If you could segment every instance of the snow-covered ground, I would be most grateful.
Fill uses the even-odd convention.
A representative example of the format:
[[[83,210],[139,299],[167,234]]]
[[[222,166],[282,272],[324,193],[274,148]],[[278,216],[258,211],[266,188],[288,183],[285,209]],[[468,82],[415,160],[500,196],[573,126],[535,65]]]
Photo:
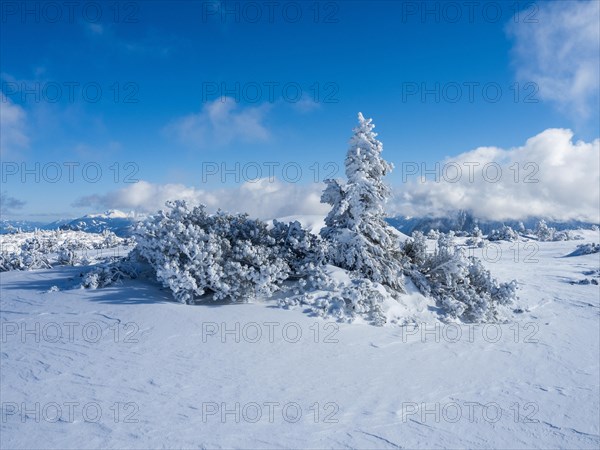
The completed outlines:
[[[137,279],[97,291],[73,289],[80,281],[81,267],[61,267],[44,270],[1,273],[1,448],[524,448],[598,448],[600,444],[599,366],[600,338],[599,286],[571,283],[599,278],[600,254],[564,258],[583,242],[598,242],[598,232],[582,232],[584,241],[517,243],[502,242],[483,259],[499,280],[518,279],[521,313],[515,313],[513,322],[500,325],[458,325],[436,322],[434,305],[413,290],[398,307],[420,325],[376,327],[362,324],[339,324],[307,315],[300,309],[282,310],[272,302],[186,306],[173,302],[170,293],[155,283]]]

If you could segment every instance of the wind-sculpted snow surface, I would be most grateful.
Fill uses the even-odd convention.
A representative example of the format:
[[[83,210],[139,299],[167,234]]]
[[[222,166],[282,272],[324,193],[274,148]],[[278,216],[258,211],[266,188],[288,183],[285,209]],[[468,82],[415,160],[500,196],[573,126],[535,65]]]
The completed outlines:
[[[564,258],[573,248],[573,242],[541,242],[533,263],[515,259],[514,243],[500,241],[501,258],[492,262],[483,258],[481,262],[503,280],[518,278],[521,311],[508,322],[499,324],[443,323],[436,319],[434,303],[415,291],[407,276],[406,293],[396,302],[400,315],[412,319],[403,326],[378,327],[349,324],[277,308],[275,299],[245,304],[212,303],[189,306],[173,302],[171,294],[157,283],[142,277],[98,290],[69,289],[79,280],[80,267],[63,266],[45,270],[0,273],[1,389],[0,447],[9,449],[186,448],[354,448],[363,449],[430,448],[584,448],[597,449],[600,445],[599,363],[600,339],[598,286],[569,283],[599,269],[597,254]],[[597,233],[584,232],[586,242],[598,242]],[[342,283],[344,272],[331,274]]]

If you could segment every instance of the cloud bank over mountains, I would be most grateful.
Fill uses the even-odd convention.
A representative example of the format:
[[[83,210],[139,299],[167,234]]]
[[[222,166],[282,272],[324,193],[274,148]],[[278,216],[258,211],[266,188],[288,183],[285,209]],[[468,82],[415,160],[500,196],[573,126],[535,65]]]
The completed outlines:
[[[440,162],[438,176],[421,173],[420,166],[415,174],[399,185],[393,186],[393,198],[387,207],[388,215],[406,215],[410,216],[441,215],[460,209],[469,210],[477,217],[493,220],[522,219],[533,216],[540,216],[561,220],[578,220],[599,222],[598,209],[600,202],[600,139],[591,142],[573,141],[573,131],[566,129],[548,129],[525,141],[524,145],[515,148],[479,147]],[[248,212],[251,216],[266,219],[297,214],[325,214],[329,207],[320,203],[321,183],[295,184],[265,178],[228,188],[209,190],[178,184],[156,184],[144,181],[111,192],[83,197],[77,200],[73,206],[90,208],[135,210],[141,212],[153,212],[163,208],[166,200],[183,199],[193,203],[204,203],[212,211],[219,209],[235,212]],[[415,169],[414,163],[393,161],[397,170]]]

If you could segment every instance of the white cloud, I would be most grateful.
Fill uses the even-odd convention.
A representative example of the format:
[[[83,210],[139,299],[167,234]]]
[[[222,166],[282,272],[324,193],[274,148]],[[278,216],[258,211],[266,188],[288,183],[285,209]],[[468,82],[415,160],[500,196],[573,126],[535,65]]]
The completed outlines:
[[[471,210],[477,217],[496,220],[519,219],[534,216],[540,216],[561,220],[576,219],[600,223],[600,139],[591,142],[573,141],[573,131],[565,129],[548,129],[527,140],[523,146],[507,149],[495,147],[480,147],[441,162],[439,168],[439,181],[433,181],[431,174],[423,184],[418,176],[408,177],[408,182],[394,190],[394,197],[386,207],[388,215],[441,215],[460,209]],[[184,199],[193,204],[205,203],[212,212],[220,209],[231,212],[248,212],[251,216],[266,219],[291,215],[310,215],[327,214],[329,207],[319,202],[323,184],[299,185],[265,178],[230,188],[205,190],[179,184],[155,184],[143,181],[106,194],[88,196],[77,201],[75,206],[99,209],[117,209],[153,212],[163,208],[167,200]],[[396,162],[396,172],[407,172],[409,162]],[[456,179],[456,166],[461,169],[461,177]]]
[[[7,195],[6,193],[0,193],[0,210],[2,214],[9,214],[18,209],[22,209],[26,202]]]
[[[535,82],[539,87],[540,99],[554,102],[567,113],[583,118],[588,118],[591,108],[597,108],[600,80],[600,1],[559,1],[535,2],[536,7],[540,9],[533,15],[521,13],[517,22],[513,21],[509,27],[509,33],[514,39],[513,60],[520,80]]]
[[[247,182],[235,188],[207,191],[179,184],[157,184],[141,181],[119,190],[102,195],[94,195],[81,198],[73,205],[79,207],[91,207],[105,209],[113,209],[134,210],[140,212],[155,212],[160,209],[164,209],[164,205],[167,200],[182,199],[194,204],[204,203],[213,212],[219,209],[230,212],[248,212],[250,216],[265,219],[281,217],[296,214],[325,214],[328,210],[327,206],[320,203],[320,195],[323,188],[322,184],[314,184],[306,186],[272,180],[266,178],[251,182]]]
[[[526,145],[506,150],[495,147],[481,147],[446,160],[440,164],[439,181],[435,181],[433,175],[427,176],[424,184],[419,176],[407,177],[408,182],[395,191],[395,197],[389,209],[395,214],[412,215],[442,215],[446,212],[458,209],[472,210],[477,217],[497,220],[510,219],[521,219],[531,216],[541,216],[562,220],[576,219],[599,222],[600,188],[600,139],[588,143],[580,141],[573,143],[573,131],[565,129],[549,129],[527,140]],[[396,164],[398,170],[403,170],[406,175],[415,168],[405,164]],[[462,176],[454,182],[457,173],[456,164],[460,167]],[[482,169],[489,163],[485,179]],[[471,180],[469,174],[469,166],[473,167]],[[501,177],[495,182],[491,181],[497,178],[499,173]],[[418,176],[422,172],[419,164]],[[428,164],[427,169],[431,169],[432,165]]]
[[[0,113],[0,153],[3,158],[16,156],[24,149],[28,147],[29,143],[29,138],[26,133],[27,119],[25,110],[20,106],[14,103],[2,93],[0,93],[1,110]]]
[[[291,103],[292,108],[301,113],[309,113],[321,108],[321,103],[311,98],[302,97],[299,101]]]
[[[175,120],[165,127],[165,132],[178,140],[182,144],[198,148],[219,147],[227,145],[233,142],[258,142],[265,141],[270,138],[270,134],[263,122],[265,115],[270,106],[266,105],[242,108],[232,99],[226,97],[223,101],[217,99],[204,105],[199,113],[190,114]]]
[[[103,34],[104,30],[104,28],[101,24],[93,23],[89,23],[88,21],[87,25],[90,32],[94,34],[99,35]]]

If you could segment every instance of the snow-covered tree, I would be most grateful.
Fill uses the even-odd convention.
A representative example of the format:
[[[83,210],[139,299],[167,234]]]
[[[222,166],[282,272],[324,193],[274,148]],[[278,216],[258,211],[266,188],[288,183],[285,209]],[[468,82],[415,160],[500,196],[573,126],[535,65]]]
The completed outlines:
[[[391,194],[383,179],[394,167],[381,157],[382,143],[376,139],[377,134],[373,130],[374,126],[371,119],[365,119],[360,112],[358,116],[359,123],[351,139],[345,162],[346,183],[340,180],[326,180],[326,188],[322,195],[321,202],[330,204],[332,208],[325,221],[326,225],[321,231],[321,235],[329,242],[328,261],[336,266],[359,273],[371,280],[385,285],[399,292],[403,292],[403,282],[400,247],[395,230],[384,221],[384,205]]]
[[[554,234],[556,230],[554,228],[550,227],[546,224],[545,220],[540,220],[536,226],[535,233],[539,241],[552,241],[554,238]]]

